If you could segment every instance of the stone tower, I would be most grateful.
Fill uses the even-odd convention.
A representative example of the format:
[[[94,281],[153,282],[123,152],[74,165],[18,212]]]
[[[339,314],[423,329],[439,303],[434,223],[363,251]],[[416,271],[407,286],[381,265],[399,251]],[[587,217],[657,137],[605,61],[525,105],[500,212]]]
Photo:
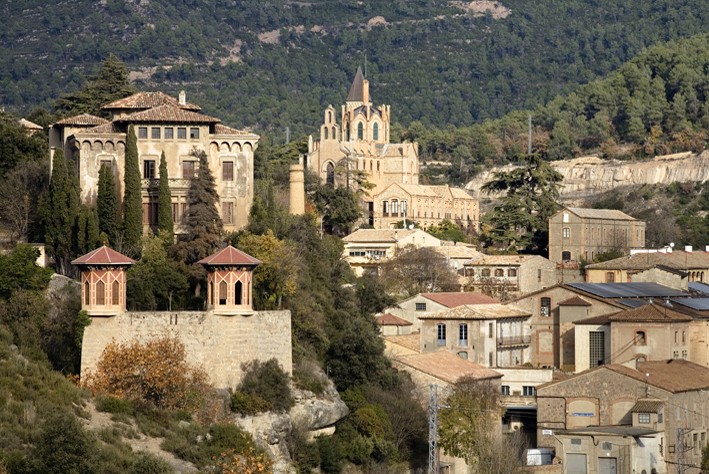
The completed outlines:
[[[197,262],[205,267],[208,273],[207,309],[218,315],[233,315],[253,313],[252,302],[252,285],[253,269],[262,262],[235,248],[231,244],[223,249]]]
[[[126,310],[126,269],[136,261],[104,245],[71,262],[81,269],[82,307],[90,316],[114,316]]]
[[[289,206],[289,213],[292,215],[303,215],[305,212],[305,196],[304,173],[304,169],[302,162],[298,164],[292,164],[289,169],[290,173]]]

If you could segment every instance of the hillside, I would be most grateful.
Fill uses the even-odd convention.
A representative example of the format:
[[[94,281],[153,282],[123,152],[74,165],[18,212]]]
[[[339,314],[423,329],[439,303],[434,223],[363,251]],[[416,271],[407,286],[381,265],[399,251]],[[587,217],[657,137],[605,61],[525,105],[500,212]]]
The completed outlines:
[[[163,90],[173,94],[184,88],[192,100],[231,125],[278,131],[273,139],[282,141],[286,125],[294,134],[312,132],[326,103],[340,104],[356,66],[366,64],[376,102],[392,103],[396,121],[407,124],[415,120],[437,125],[463,125],[523,108],[532,108],[597,77],[606,75],[650,45],[707,31],[709,7],[703,0],[594,1],[569,0],[538,3],[510,0],[504,2],[425,0],[384,2],[350,2],[343,0],[300,2],[285,0],[266,2],[251,0],[230,4],[215,1],[119,0],[65,0],[47,8],[41,0],[0,0],[0,103],[9,110],[24,114],[37,105],[47,106],[62,93],[78,89],[84,80],[112,51],[127,63],[139,88]]]

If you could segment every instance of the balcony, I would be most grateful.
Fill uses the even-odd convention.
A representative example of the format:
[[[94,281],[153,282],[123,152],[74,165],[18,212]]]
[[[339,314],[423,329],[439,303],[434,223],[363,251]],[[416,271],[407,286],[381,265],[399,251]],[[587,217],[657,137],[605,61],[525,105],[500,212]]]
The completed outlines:
[[[191,179],[175,178],[168,178],[169,187],[172,189],[188,189],[190,184]],[[157,190],[159,185],[159,181],[158,177],[153,179],[141,179],[141,185],[143,190]]]
[[[497,346],[500,347],[518,346],[522,345],[522,346],[530,344],[531,336],[529,335],[516,335],[514,336],[498,336],[497,341]]]

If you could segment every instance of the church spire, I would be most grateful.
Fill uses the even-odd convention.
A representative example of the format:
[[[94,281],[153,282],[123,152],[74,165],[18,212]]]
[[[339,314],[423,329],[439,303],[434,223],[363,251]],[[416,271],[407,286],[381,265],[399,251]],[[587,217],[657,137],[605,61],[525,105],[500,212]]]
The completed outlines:
[[[348,93],[347,102],[366,102],[368,98],[368,91],[369,90],[365,91],[368,87],[368,81],[366,81],[362,72],[362,68],[358,66],[354,79]]]

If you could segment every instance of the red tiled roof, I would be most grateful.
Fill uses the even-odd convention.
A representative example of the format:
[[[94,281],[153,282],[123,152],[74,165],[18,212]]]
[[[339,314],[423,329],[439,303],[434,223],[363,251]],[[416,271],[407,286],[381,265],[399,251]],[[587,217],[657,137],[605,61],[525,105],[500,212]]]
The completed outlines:
[[[672,359],[668,360],[640,362],[637,370],[622,365],[614,364],[603,366],[613,371],[671,392],[679,392],[709,389],[709,368],[681,359]]]
[[[134,123],[144,122],[147,123],[165,122],[178,123],[219,123],[220,119],[212,117],[199,113],[181,108],[182,107],[171,105],[163,105],[149,109],[134,113],[116,120],[115,121]]]
[[[413,323],[389,313],[385,313],[381,315],[375,317],[377,324],[384,326],[384,325],[395,326],[409,326],[413,324]]]
[[[449,308],[470,304],[486,304],[499,303],[499,300],[477,292],[439,292],[437,293],[423,293],[422,296]]]
[[[445,350],[441,350],[432,353],[405,355],[400,356],[395,359],[399,363],[435,377],[449,383],[455,383],[462,378],[466,377],[478,380],[496,379],[504,376],[496,371],[462,358]]]
[[[198,263],[207,266],[235,266],[239,265],[256,266],[263,262],[237,249],[230,245],[227,246],[227,247],[197,262]]]
[[[88,129],[82,133],[101,134],[125,133],[119,129],[115,123],[111,122]]]
[[[635,308],[611,314],[584,319],[576,322],[576,324],[605,324],[613,322],[664,322],[668,323],[683,322],[688,322],[694,319],[689,316],[672,310],[664,306],[652,303]]]
[[[576,296],[574,296],[563,301],[558,304],[560,306],[593,306],[588,302],[580,297]]]
[[[222,124],[215,124],[214,134],[223,135],[247,135],[257,137],[257,135],[249,131],[236,129]]]
[[[180,105],[178,100],[162,92],[156,91],[150,91],[148,92],[140,92],[102,106],[103,110],[124,109],[147,109],[157,107],[163,105],[172,105],[185,109],[198,111],[202,109],[197,105],[189,103],[184,105]]]
[[[135,264],[134,260],[104,245],[72,261],[71,263],[78,266],[87,265],[113,265],[118,266]]]
[[[81,114],[79,115],[65,118],[55,123],[55,125],[69,125],[92,126],[102,125],[108,123],[110,122],[103,118],[89,114]]]

